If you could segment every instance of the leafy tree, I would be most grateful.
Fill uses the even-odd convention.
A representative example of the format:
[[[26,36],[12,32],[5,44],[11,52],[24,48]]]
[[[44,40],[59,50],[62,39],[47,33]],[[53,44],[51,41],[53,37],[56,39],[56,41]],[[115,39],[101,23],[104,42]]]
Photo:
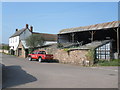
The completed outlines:
[[[9,46],[7,45],[3,45],[2,48],[4,50],[9,50]]]
[[[30,48],[32,53],[33,49],[34,51],[36,47],[39,47],[43,45],[44,44],[44,40],[42,36],[40,35],[33,34],[26,39],[26,44],[29,48],[29,50]]]

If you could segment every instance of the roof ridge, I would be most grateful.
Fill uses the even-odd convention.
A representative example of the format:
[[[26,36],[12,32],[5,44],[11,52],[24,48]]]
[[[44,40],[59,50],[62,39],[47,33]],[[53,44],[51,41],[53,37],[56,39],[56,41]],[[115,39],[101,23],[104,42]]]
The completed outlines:
[[[59,34],[63,33],[67,33],[67,31],[70,32],[76,32],[72,30],[86,30],[93,29],[94,31],[94,28],[99,29],[101,29],[103,26],[103,28],[111,25],[114,27],[116,26],[116,24],[120,22],[120,21],[113,21],[111,22],[105,22],[107,23],[103,22],[105,23],[100,23],[91,25],[83,26],[70,28],[62,29],[59,33]]]
[[[23,28],[19,30],[14,33],[10,38],[13,37],[18,36],[27,29],[29,28]]]

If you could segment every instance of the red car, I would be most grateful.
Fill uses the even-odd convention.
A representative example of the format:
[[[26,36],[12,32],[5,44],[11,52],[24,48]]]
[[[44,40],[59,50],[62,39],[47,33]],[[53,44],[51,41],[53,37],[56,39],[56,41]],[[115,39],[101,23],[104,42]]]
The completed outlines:
[[[35,59],[39,61],[39,62],[47,60],[52,60],[53,59],[53,55],[51,54],[45,54],[47,53],[43,50],[35,50],[33,53],[28,55],[29,59],[29,61],[32,61],[32,59]]]

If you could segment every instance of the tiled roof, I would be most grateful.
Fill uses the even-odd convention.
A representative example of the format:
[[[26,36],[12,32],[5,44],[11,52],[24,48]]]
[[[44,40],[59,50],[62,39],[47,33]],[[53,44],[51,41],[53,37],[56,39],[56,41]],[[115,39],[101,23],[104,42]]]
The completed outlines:
[[[98,30],[110,28],[115,28],[119,26],[120,21],[112,21],[114,22],[110,22],[98,24],[86,26],[80,27],[70,28],[61,30],[59,33],[60,34],[69,33],[76,32],[87,31],[94,30]]]
[[[57,41],[57,34],[53,34],[41,33],[33,32],[33,34],[37,34],[42,36],[45,41]]]

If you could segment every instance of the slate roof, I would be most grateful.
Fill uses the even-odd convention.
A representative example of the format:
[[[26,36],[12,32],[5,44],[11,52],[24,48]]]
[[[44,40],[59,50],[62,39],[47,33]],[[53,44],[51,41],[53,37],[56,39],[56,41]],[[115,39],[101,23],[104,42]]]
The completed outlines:
[[[44,33],[32,32],[32,34],[38,34],[42,36],[45,41],[57,41],[57,34],[50,34]],[[24,28],[22,29],[17,31],[9,38],[13,37],[18,36],[23,33],[26,29],[27,29],[29,28]]]
[[[59,34],[69,33],[76,32],[86,31],[95,30],[107,29],[111,28],[115,28],[119,26],[120,22],[120,21],[114,21],[112,22],[102,23],[93,25],[85,26],[78,27],[72,28],[64,29],[59,32]]]
[[[9,38],[13,37],[18,36],[28,28],[24,28],[22,29],[17,31]]]
[[[106,44],[107,43],[111,42],[113,40],[104,40],[102,41],[94,41],[90,43],[84,45],[77,48],[71,48],[70,50],[80,49],[83,50],[95,49],[101,46]]]
[[[90,43],[86,44],[80,47],[83,48],[88,48],[88,49],[100,47],[100,46],[110,42],[113,40],[105,40],[101,41],[94,41]]]

